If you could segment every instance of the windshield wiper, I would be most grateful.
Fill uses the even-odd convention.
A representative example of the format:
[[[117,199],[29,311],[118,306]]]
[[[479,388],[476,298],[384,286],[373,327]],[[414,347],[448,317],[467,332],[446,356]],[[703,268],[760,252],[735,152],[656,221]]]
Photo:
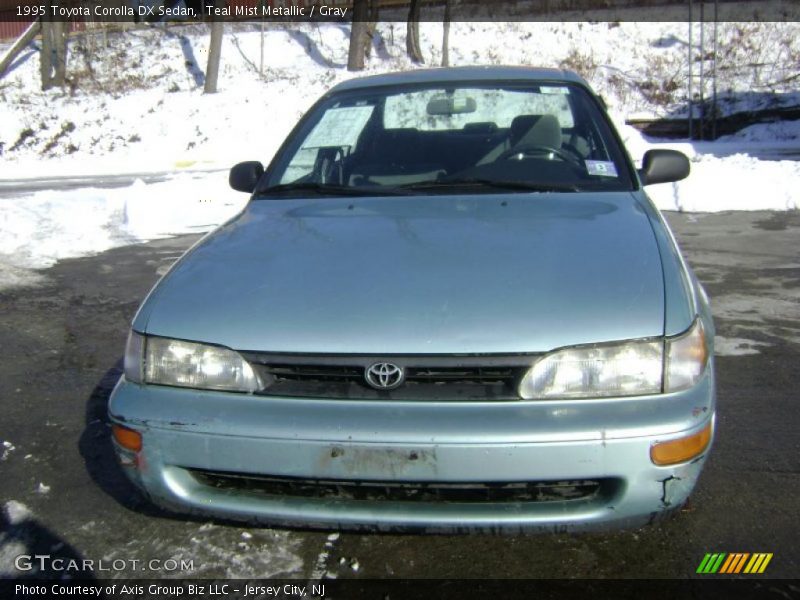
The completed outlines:
[[[499,180],[484,178],[461,178],[457,179],[442,179],[442,180],[412,184],[406,187],[413,189],[444,188],[466,186],[479,186],[506,190],[540,192],[578,192],[582,190],[576,185],[572,184],[544,183],[538,183],[508,180]]]
[[[374,186],[349,186],[334,184],[326,184],[314,182],[296,182],[294,183],[283,184],[262,188],[256,191],[258,195],[277,194],[288,192],[310,192],[321,195],[354,196],[411,195],[414,191],[394,187]]]

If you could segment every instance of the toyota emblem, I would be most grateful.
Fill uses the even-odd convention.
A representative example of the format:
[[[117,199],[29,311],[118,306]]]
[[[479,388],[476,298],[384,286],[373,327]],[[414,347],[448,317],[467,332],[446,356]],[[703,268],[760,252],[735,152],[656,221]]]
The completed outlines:
[[[403,369],[392,363],[380,362],[367,367],[365,371],[365,378],[368,384],[374,388],[380,390],[390,390],[396,388],[402,384],[404,380],[404,374]]]

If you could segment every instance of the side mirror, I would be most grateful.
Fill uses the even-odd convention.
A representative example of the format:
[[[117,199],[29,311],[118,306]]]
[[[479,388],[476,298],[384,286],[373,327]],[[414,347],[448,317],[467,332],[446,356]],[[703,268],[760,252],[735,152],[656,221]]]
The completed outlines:
[[[690,171],[690,164],[688,158],[680,152],[674,150],[662,149],[654,149],[646,152],[643,158],[642,167],[639,171],[639,175],[643,185],[671,182],[682,180],[688,176]]]
[[[259,161],[248,161],[236,164],[230,171],[229,176],[229,184],[234,190],[242,192],[251,193],[254,191],[259,180],[264,173],[264,167]]]

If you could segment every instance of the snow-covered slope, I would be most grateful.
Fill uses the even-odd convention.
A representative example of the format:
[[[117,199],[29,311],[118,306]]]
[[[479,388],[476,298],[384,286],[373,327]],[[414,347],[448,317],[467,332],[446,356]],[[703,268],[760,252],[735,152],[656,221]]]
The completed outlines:
[[[339,24],[295,24],[267,29],[263,36],[255,24],[227,24],[218,94],[202,95],[203,72],[207,61],[208,29],[201,25],[132,29],[123,34],[78,36],[71,41],[67,89],[38,90],[38,53],[30,49],[0,82],[0,97],[5,115],[0,121],[0,142],[3,148],[0,178],[19,176],[41,168],[40,159],[66,158],[67,166],[49,161],[50,172],[145,170],[208,162],[227,164],[254,157],[267,161],[296,121],[317,97],[332,85],[357,74],[345,70],[350,27]],[[685,114],[688,72],[686,46],[689,32],[687,23],[453,23],[449,39],[452,65],[513,64],[571,68],[580,72],[605,99],[618,121],[634,117]],[[800,94],[792,91],[800,61],[800,23],[726,23],[719,26],[718,90],[738,108],[785,103],[800,105]],[[415,68],[405,54],[405,26],[401,23],[379,23],[365,74]],[[423,50],[429,65],[439,65],[442,30],[440,23],[421,23]],[[694,44],[699,40],[699,26],[695,24]],[[706,97],[710,96],[711,82],[707,76]]]

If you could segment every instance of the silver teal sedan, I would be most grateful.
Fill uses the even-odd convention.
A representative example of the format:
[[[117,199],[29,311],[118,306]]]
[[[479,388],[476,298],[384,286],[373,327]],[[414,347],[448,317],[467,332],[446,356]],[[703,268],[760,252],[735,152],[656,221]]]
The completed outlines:
[[[490,67],[413,71],[350,80],[331,89],[303,117],[266,168],[258,161],[237,164],[229,173],[231,186],[252,196],[244,210],[191,248],[153,289],[133,319],[121,378],[109,403],[115,447],[125,472],[153,503],[170,510],[266,523],[345,528],[449,530],[474,529],[567,530],[637,526],[658,520],[686,503],[708,455],[714,434],[713,324],[705,293],[681,255],[670,230],[642,187],[686,178],[690,163],[676,151],[650,150],[636,169],[598,98],[581,78],[567,71]]]

